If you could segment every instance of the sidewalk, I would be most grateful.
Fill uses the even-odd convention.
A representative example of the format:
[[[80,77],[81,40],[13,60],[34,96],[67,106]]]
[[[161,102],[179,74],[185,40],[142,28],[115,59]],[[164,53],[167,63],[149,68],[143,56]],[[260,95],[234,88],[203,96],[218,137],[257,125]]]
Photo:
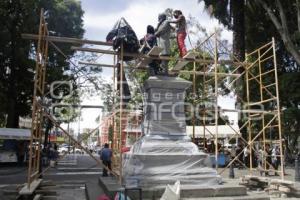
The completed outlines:
[[[294,178],[295,172],[294,168],[289,167],[285,169],[285,173],[284,180],[294,181]],[[235,179],[238,179],[244,176],[245,175],[250,175],[250,170],[244,169],[242,169],[234,168]],[[229,168],[227,168],[221,175],[222,177],[226,179],[229,178]],[[281,179],[281,177],[279,176],[274,176],[274,172],[270,172],[270,175],[267,177],[274,179]],[[252,175],[257,176],[261,176],[259,172],[258,171],[254,171],[253,170]],[[222,173],[220,172],[224,170],[224,168],[219,168],[218,171],[218,173]]]

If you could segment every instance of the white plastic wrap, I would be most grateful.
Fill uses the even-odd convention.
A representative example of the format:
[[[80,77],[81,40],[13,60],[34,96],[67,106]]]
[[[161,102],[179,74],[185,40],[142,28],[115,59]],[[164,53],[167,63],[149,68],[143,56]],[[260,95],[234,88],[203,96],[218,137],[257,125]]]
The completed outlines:
[[[153,138],[149,135],[143,137],[139,140],[136,143],[131,150],[123,155],[123,176],[126,185],[135,186],[153,186],[157,184],[161,185],[173,183],[178,180],[180,180],[182,184],[197,185],[217,185],[221,180],[214,169],[213,169],[208,155],[199,151],[196,145],[188,141],[177,140],[157,139],[157,136]]]
[[[165,191],[162,196],[160,200],[179,200],[180,198],[180,181],[176,181],[174,185],[174,186],[168,184],[166,187]]]
[[[146,81],[145,90],[148,95],[144,110],[143,136],[132,146],[131,150],[123,155],[123,179],[126,186],[139,186],[143,187],[154,186],[164,186],[167,184],[173,184],[179,180],[181,184],[190,185],[217,185],[221,180],[216,171],[212,167],[209,156],[203,152],[200,152],[195,144],[191,142],[185,131],[186,127],[184,116],[184,106],[183,102],[185,89],[190,86],[190,82],[184,80],[179,78],[171,77],[151,77]],[[176,107],[169,105],[176,104]],[[180,115],[180,118],[175,117]],[[167,106],[160,106],[162,104]]]

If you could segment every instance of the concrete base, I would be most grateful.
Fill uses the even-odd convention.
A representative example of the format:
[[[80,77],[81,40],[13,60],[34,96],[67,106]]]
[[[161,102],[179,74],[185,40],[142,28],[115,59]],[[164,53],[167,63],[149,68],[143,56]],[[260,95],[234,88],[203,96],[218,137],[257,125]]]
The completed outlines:
[[[36,179],[38,180],[34,180],[30,185],[30,186],[29,188],[27,182],[24,187],[20,190],[19,194],[22,195],[26,195],[24,196],[31,195],[32,195],[34,191],[38,188],[42,181],[42,179]]]
[[[264,200],[269,200],[269,197],[265,193],[263,194],[251,195],[247,195],[246,187],[238,185],[238,182],[234,183],[230,182],[222,185],[213,186],[209,187],[203,187],[188,185],[181,185],[181,198],[189,200],[204,199],[212,198],[215,199],[226,199],[235,200],[239,199],[244,200],[251,200],[255,199]],[[118,191],[124,191],[124,187],[119,184],[116,178],[112,177],[99,177],[99,185],[103,188],[104,192],[112,198]],[[153,199],[151,200],[160,199],[165,189],[162,185],[158,187],[152,187],[142,188],[143,199]],[[129,197],[132,199],[138,199],[138,191],[129,191]]]
[[[167,184],[173,184],[178,180],[184,185],[211,186],[217,185],[221,182],[221,178],[211,166],[209,155],[198,150],[197,146],[193,143],[178,136],[166,137],[149,135],[151,136],[144,136],[134,144],[131,151],[123,155],[123,181],[125,185],[129,187],[132,186],[147,187],[158,186],[160,185],[164,187]]]

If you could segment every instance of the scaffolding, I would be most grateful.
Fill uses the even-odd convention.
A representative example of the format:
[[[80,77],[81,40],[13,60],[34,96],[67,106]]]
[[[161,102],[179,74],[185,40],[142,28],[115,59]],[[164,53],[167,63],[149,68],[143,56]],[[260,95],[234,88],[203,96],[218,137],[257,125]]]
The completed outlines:
[[[250,158],[250,174],[257,169],[253,164],[252,158],[254,153],[259,152],[255,142],[259,141],[262,145],[263,153],[263,169],[259,170],[279,172],[282,179],[284,179],[282,134],[278,87],[278,78],[277,73],[275,39],[250,53],[246,54],[246,60],[242,62],[229,53],[226,57],[220,50],[230,52],[220,39],[217,30],[183,58],[160,56],[157,49],[152,49],[148,54],[132,53],[124,52],[122,44],[119,51],[73,46],[71,50],[105,54],[114,56],[111,65],[81,61],[79,64],[113,68],[113,93],[118,95],[113,98],[114,105],[119,99],[119,104],[109,116],[112,120],[113,132],[113,148],[119,152],[117,168],[111,172],[122,182],[122,135],[123,127],[126,122],[128,113],[124,109],[123,95],[125,94],[121,85],[117,94],[117,84],[123,84],[124,68],[132,68],[136,70],[147,70],[147,63],[152,60],[175,60],[176,64],[170,73],[189,74],[193,75],[193,94],[197,96],[196,80],[200,77],[202,81],[202,94],[198,94],[202,102],[209,101],[214,104],[210,107],[205,106],[193,111],[193,142],[195,137],[195,127],[196,115],[200,112],[203,117],[201,120],[204,127],[204,145],[206,141],[205,134],[209,134],[214,140],[216,169],[218,169],[218,158],[219,154],[218,141],[218,126],[220,118],[220,112],[234,112],[244,115],[242,124],[237,132],[231,125],[227,123],[239,137],[241,132],[246,132],[247,137],[239,139],[244,143],[243,150],[249,150]],[[40,19],[39,35],[29,34],[23,34],[23,39],[37,40],[36,59],[36,72],[34,86],[32,117],[32,126],[27,186],[29,189],[33,181],[37,180],[40,174],[44,173],[48,168],[41,172],[40,159],[43,117],[47,118],[76,144],[94,159],[100,166],[104,167],[99,159],[95,157],[86,149],[75,139],[56,122],[55,118],[45,111],[43,104],[45,79],[47,61],[48,43],[68,60],[64,53],[53,43],[67,43],[77,45],[89,44],[109,47],[113,45],[107,42],[70,38],[49,36],[43,11],[42,9]],[[217,99],[224,89],[234,91],[238,101],[243,103],[241,108],[231,109],[221,109]],[[278,144],[279,154],[275,156],[280,159],[280,170],[274,168],[269,161],[268,141]],[[215,129],[215,134],[205,128],[209,113],[213,113]],[[244,163],[239,158],[243,151],[242,151],[230,161],[226,167],[218,172],[221,174],[235,162]],[[124,56],[134,57],[135,62],[134,67],[125,65]],[[118,66],[120,70],[120,80],[117,81],[116,70]],[[192,71],[183,68],[192,62]],[[246,90],[246,95],[241,96],[238,91],[242,89]],[[99,128],[97,126],[87,137]],[[201,52],[209,52],[205,57]],[[264,106],[264,109],[258,109],[257,106]]]

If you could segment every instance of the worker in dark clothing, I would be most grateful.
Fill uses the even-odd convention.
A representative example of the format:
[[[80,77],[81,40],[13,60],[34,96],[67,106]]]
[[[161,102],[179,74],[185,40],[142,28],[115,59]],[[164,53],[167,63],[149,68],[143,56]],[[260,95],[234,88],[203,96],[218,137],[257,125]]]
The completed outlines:
[[[157,39],[156,39],[154,27],[150,25],[148,25],[147,28],[147,33],[140,41],[141,46],[142,44],[141,53],[146,54],[155,46],[157,46]],[[157,60],[151,60],[153,61],[148,64],[149,66],[149,72],[150,76],[153,76],[158,74],[159,70],[159,64]]]
[[[104,165],[105,166],[111,170],[111,166],[112,150],[108,147],[110,146],[106,143],[104,146],[104,147],[101,152],[101,156],[100,157]],[[108,176],[107,169],[105,168],[103,168],[103,174],[101,175],[105,176]]]

